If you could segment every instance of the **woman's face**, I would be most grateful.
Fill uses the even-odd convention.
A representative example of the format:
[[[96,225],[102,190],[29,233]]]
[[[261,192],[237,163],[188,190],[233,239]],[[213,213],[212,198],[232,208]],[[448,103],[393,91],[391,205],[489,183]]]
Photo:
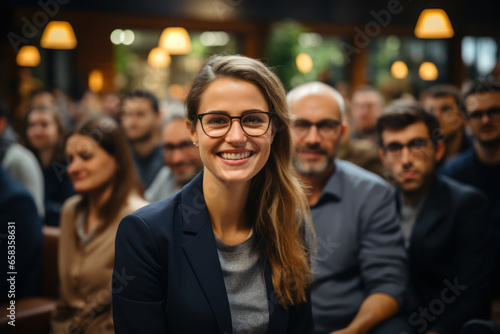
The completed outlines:
[[[55,120],[53,116],[50,111],[39,110],[35,110],[30,113],[27,120],[27,128],[26,132],[27,138],[29,142],[32,147],[38,150],[42,150],[51,148],[55,146],[59,139],[59,135],[57,125]]]
[[[98,144],[95,140],[87,136],[79,134],[74,134],[67,140],[66,147],[66,153],[68,165],[67,172],[72,181],[75,191],[79,193],[89,193],[98,190],[102,191],[114,184],[114,177],[118,169],[117,161],[102,148]]]
[[[190,130],[192,140],[199,146],[201,158],[205,167],[205,175],[226,183],[238,183],[250,181],[265,165],[269,157],[276,129],[275,124],[271,124],[268,131],[263,135],[258,137],[247,136],[243,131],[239,119],[233,119],[230,130],[225,136],[218,138],[211,138],[204,133],[200,120],[196,121],[196,126]],[[232,78],[222,78],[214,81],[207,87],[201,98],[198,114],[216,112],[233,116],[241,116],[252,111],[270,112],[268,105],[263,95],[256,86],[246,81]]]

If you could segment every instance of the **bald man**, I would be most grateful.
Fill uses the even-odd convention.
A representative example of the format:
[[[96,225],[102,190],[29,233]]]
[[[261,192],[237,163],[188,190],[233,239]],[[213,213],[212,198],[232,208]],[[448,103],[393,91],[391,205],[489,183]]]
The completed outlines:
[[[393,189],[380,177],[353,164],[336,158],[342,136],[346,129],[343,117],[345,107],[343,98],[336,90],[320,82],[312,82],[297,87],[288,94],[289,109],[294,117],[292,126],[295,151],[294,165],[302,180],[310,187],[308,197],[317,238],[316,266],[314,270],[314,282],[312,292],[313,314],[317,333],[396,333],[407,329],[405,321],[394,317],[402,306],[406,282],[406,259],[402,234],[397,215]]]

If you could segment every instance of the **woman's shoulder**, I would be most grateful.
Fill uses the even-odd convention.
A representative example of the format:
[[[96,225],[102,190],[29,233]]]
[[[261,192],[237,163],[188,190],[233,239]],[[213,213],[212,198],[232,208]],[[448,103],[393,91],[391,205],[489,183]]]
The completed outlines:
[[[70,197],[66,200],[64,202],[62,207],[61,214],[62,215],[73,213],[74,213],[78,204],[82,201],[82,197],[79,193]]]
[[[60,220],[60,224],[59,224],[61,228],[65,228],[67,226],[73,226],[77,215],[77,209],[78,205],[82,200],[82,195],[77,194],[68,198],[63,204],[61,211]]]

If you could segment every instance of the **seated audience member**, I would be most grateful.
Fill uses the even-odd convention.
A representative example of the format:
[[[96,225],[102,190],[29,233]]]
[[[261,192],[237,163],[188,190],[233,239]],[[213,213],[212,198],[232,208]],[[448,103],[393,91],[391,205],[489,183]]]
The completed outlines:
[[[139,89],[128,92],[123,98],[122,103],[122,123],[127,137],[131,145],[132,153],[138,172],[146,189],[150,186],[157,174],[163,166],[163,159],[159,136],[159,125],[160,117],[158,101],[156,97],[150,92]]]
[[[114,333],[111,306],[111,287],[114,258],[114,245],[116,232],[121,218],[147,204],[140,196],[140,181],[136,173],[127,141],[119,125],[111,117],[99,116],[84,121],[68,139],[66,145],[66,152],[68,160],[68,173],[78,194],[65,201],[61,215],[61,233],[59,247],[59,271],[61,299],[52,320],[52,333]]]
[[[40,217],[44,218],[44,188],[42,171],[33,153],[18,143],[17,138],[10,127],[8,122],[9,112],[9,107],[5,101],[0,100],[0,163],[8,174],[24,186],[32,196],[34,200]]]
[[[45,225],[58,226],[60,218],[60,211],[65,200],[74,194],[74,190],[70,179],[66,171],[66,164],[64,154],[64,144],[65,128],[62,116],[55,107],[49,107],[39,106],[30,109],[26,115],[25,128],[25,141],[28,147],[37,157],[42,169],[44,181],[45,197],[44,195],[45,211]]]
[[[33,92],[32,93],[30,97],[29,106],[30,108],[49,107],[56,107],[57,105],[57,101],[55,96],[51,91],[44,89],[40,89]]]
[[[290,120],[284,87],[275,74],[259,61],[238,55],[210,57],[194,79],[186,100],[191,139],[199,149],[205,169],[173,196],[152,204],[124,218],[119,225],[116,240],[115,274],[126,272],[130,281],[113,281],[113,310],[116,334],[169,333],[195,334],[202,333],[240,333],[313,334],[313,328],[309,290],[311,275],[308,247],[304,242],[306,231],[312,233],[309,224],[303,224],[309,217],[305,194],[291,167],[291,148]]]
[[[493,279],[496,298],[500,297],[500,254],[500,82],[482,79],[473,83],[464,95],[464,100],[466,112],[466,118],[473,135],[473,148],[459,155],[444,166],[442,172],[447,175],[464,183],[469,184],[483,191],[489,199],[489,211],[493,220],[494,255],[495,261]]]
[[[382,112],[384,105],[384,99],[380,93],[375,89],[371,87],[363,87],[354,91],[351,100],[351,109],[352,137],[356,139],[366,139],[376,143],[375,122]]]
[[[435,115],[438,119],[442,135],[445,145],[445,152],[442,161],[444,162],[449,160],[453,157],[471,148],[472,144],[465,131],[465,118],[463,112],[463,107],[459,89],[451,85],[437,85],[430,88],[424,92],[424,96],[423,105],[425,109]]]
[[[384,176],[384,170],[378,151],[378,146],[373,142],[369,140],[352,138],[350,122],[348,120],[350,116],[349,110],[346,104],[346,111],[344,114],[346,126],[346,130],[342,136],[339,150],[337,154],[337,158],[351,162],[359,166],[380,176]]]
[[[43,246],[42,225],[33,198],[22,185],[12,178],[0,165],[0,254],[4,255],[2,269],[0,276],[0,303],[4,303],[9,301],[37,295],[39,293],[42,267],[42,250]],[[12,282],[14,286],[14,297],[9,297]],[[14,281],[8,272],[16,272]],[[8,265],[13,265],[12,270]],[[11,257],[13,250],[15,255]]]
[[[54,108],[58,110],[63,120],[64,128],[68,129],[73,127],[73,121],[67,111],[68,105],[70,106],[69,97],[61,91],[57,89],[53,91],[44,88],[34,91],[31,95],[27,111],[33,108]]]
[[[108,91],[102,96],[101,101],[102,109],[102,113],[109,116],[113,118],[117,121],[119,122],[121,121],[120,112],[121,114],[120,105],[120,99],[119,94],[115,91]]]
[[[203,169],[203,164],[201,160],[198,148],[192,143],[186,123],[185,117],[180,115],[174,115],[167,118],[164,123],[161,132],[162,141],[165,166],[160,170],[152,183],[145,193],[146,200],[150,202],[155,202],[168,197],[178,191]]]
[[[310,187],[308,197],[314,226],[317,237],[317,257],[312,293],[313,317],[317,333],[367,333],[395,333],[402,327],[393,327],[401,320],[394,317],[402,306],[406,282],[406,257],[400,225],[397,216],[393,190],[382,178],[351,163],[336,159],[341,137],[347,128],[343,122],[344,104],[342,96],[334,89],[322,83],[312,82],[297,87],[288,93],[289,108],[295,119],[292,125],[296,157],[294,163],[297,172],[306,185]]]
[[[387,108],[377,122],[377,131],[381,147],[380,152],[383,163],[392,176],[397,186],[398,211],[400,216],[409,260],[410,300],[408,311],[408,320],[416,333],[458,333],[465,322],[474,318],[485,318],[489,317],[491,292],[490,283],[490,274],[492,265],[491,252],[491,222],[488,218],[487,209],[487,198],[477,189],[436,174],[436,165],[445,152],[444,144],[439,137],[439,122],[435,116],[426,112],[420,104],[396,101]]]

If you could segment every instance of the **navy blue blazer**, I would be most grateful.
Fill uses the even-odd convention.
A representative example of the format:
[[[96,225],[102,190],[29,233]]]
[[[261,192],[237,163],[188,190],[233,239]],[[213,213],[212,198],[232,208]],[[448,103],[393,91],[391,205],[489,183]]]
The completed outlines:
[[[116,333],[232,333],[232,324],[228,299],[213,232],[204,198],[202,185],[203,173],[201,173],[176,194],[166,199],[146,206],[124,218],[121,222],[117,233],[115,246],[116,252],[113,279],[113,314]],[[274,295],[270,267],[265,263],[264,272],[268,298],[269,312],[268,333],[313,333],[310,299],[302,305],[291,308],[287,311],[281,307]]]
[[[408,253],[410,283],[417,305],[413,305],[427,310],[428,315],[417,315],[416,308],[412,309],[409,319],[410,324],[420,332],[434,330],[442,334],[459,332],[460,328],[469,318],[489,318],[491,292],[490,279],[492,266],[491,221],[487,213],[488,199],[479,190],[443,176],[437,176],[430,189],[413,228]]]

